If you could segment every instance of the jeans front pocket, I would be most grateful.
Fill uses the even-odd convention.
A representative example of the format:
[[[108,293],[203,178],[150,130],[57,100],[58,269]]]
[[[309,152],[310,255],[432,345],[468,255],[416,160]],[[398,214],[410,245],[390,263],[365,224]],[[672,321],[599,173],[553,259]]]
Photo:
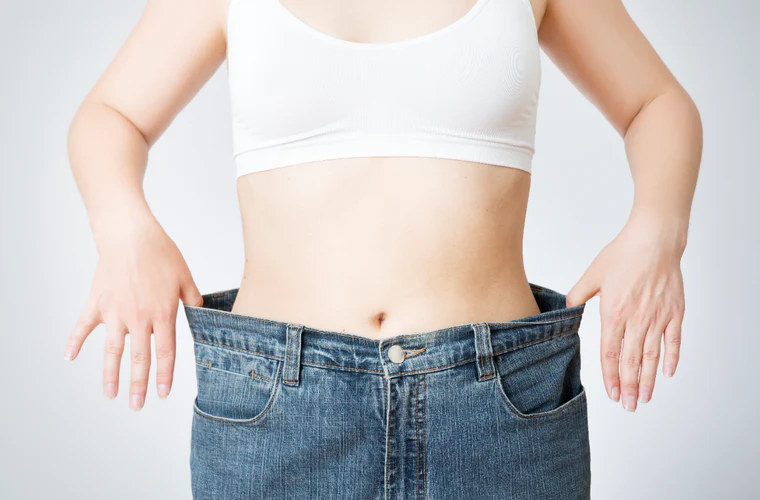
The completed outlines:
[[[217,421],[236,424],[250,424],[260,421],[271,409],[274,405],[280,384],[280,374],[282,362],[278,359],[271,358],[226,346],[214,345],[195,340],[194,346],[196,362],[197,394],[193,404],[195,412],[203,417]]]
[[[495,379],[502,402],[512,415],[519,419],[530,420],[558,417],[575,408],[585,409],[586,392],[580,378],[580,338],[577,331],[536,341],[510,349],[502,353],[496,353],[494,359],[497,375]]]

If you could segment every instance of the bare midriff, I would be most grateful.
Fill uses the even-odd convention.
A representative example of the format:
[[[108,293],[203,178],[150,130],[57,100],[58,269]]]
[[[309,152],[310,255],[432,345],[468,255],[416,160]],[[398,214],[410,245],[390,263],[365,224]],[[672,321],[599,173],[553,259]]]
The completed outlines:
[[[349,333],[377,339],[476,322],[504,322],[539,313],[525,273],[522,250],[524,228],[531,174],[515,168],[436,158],[402,157],[330,159],[268,170],[238,177],[237,187],[242,217],[246,261],[242,281],[232,312],[305,325],[319,329]]]

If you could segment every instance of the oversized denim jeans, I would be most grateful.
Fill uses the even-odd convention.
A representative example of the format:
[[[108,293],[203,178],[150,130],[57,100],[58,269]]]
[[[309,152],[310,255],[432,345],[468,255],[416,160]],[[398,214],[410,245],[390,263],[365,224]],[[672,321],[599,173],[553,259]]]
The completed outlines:
[[[281,499],[590,499],[590,458],[586,393],[580,378],[580,327],[584,304],[567,309],[564,294],[530,283],[541,313],[509,322],[480,322],[378,339],[230,312],[238,289],[205,294],[202,307],[185,306],[196,357],[197,393],[193,408],[190,464],[193,496],[196,500]]]

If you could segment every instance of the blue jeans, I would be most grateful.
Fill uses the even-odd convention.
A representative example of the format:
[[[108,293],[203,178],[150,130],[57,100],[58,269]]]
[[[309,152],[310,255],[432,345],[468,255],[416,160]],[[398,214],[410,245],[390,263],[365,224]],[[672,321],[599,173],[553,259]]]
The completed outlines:
[[[202,307],[185,306],[196,357],[197,397],[194,402],[190,463],[194,499],[500,499],[590,499],[590,457],[586,393],[580,378],[580,325],[585,303],[568,309],[563,294],[531,283],[541,313],[509,322],[481,322],[457,325],[432,331],[376,339],[230,312],[238,289],[205,294]]]

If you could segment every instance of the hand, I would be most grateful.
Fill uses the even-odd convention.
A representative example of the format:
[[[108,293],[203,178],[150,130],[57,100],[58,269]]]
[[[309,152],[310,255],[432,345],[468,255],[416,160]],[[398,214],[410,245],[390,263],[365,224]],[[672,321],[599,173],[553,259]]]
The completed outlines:
[[[74,360],[87,336],[102,322],[106,325],[103,379],[104,396],[112,399],[117,397],[120,365],[125,343],[125,334],[130,333],[131,368],[130,407],[134,410],[142,409],[146,395],[151,358],[149,337],[153,332],[157,364],[157,393],[163,399],[168,395],[172,384],[175,359],[176,317],[180,298],[185,304],[200,306],[203,300],[177,247],[154,218],[141,216],[109,223],[107,234],[99,234],[98,249],[100,255],[90,295],[84,311],[69,338],[65,358]]]
[[[663,373],[669,377],[674,374],[680,355],[681,329],[684,313],[684,290],[680,262],[685,243],[681,244],[676,225],[665,224],[654,217],[631,217],[619,235],[603,249],[567,296],[567,308],[586,302],[595,295],[599,294],[602,333],[601,356],[602,371],[608,396],[617,403],[622,392],[622,401],[625,409],[635,411],[638,401],[645,403],[649,401],[653,393],[663,335],[665,343]]]

